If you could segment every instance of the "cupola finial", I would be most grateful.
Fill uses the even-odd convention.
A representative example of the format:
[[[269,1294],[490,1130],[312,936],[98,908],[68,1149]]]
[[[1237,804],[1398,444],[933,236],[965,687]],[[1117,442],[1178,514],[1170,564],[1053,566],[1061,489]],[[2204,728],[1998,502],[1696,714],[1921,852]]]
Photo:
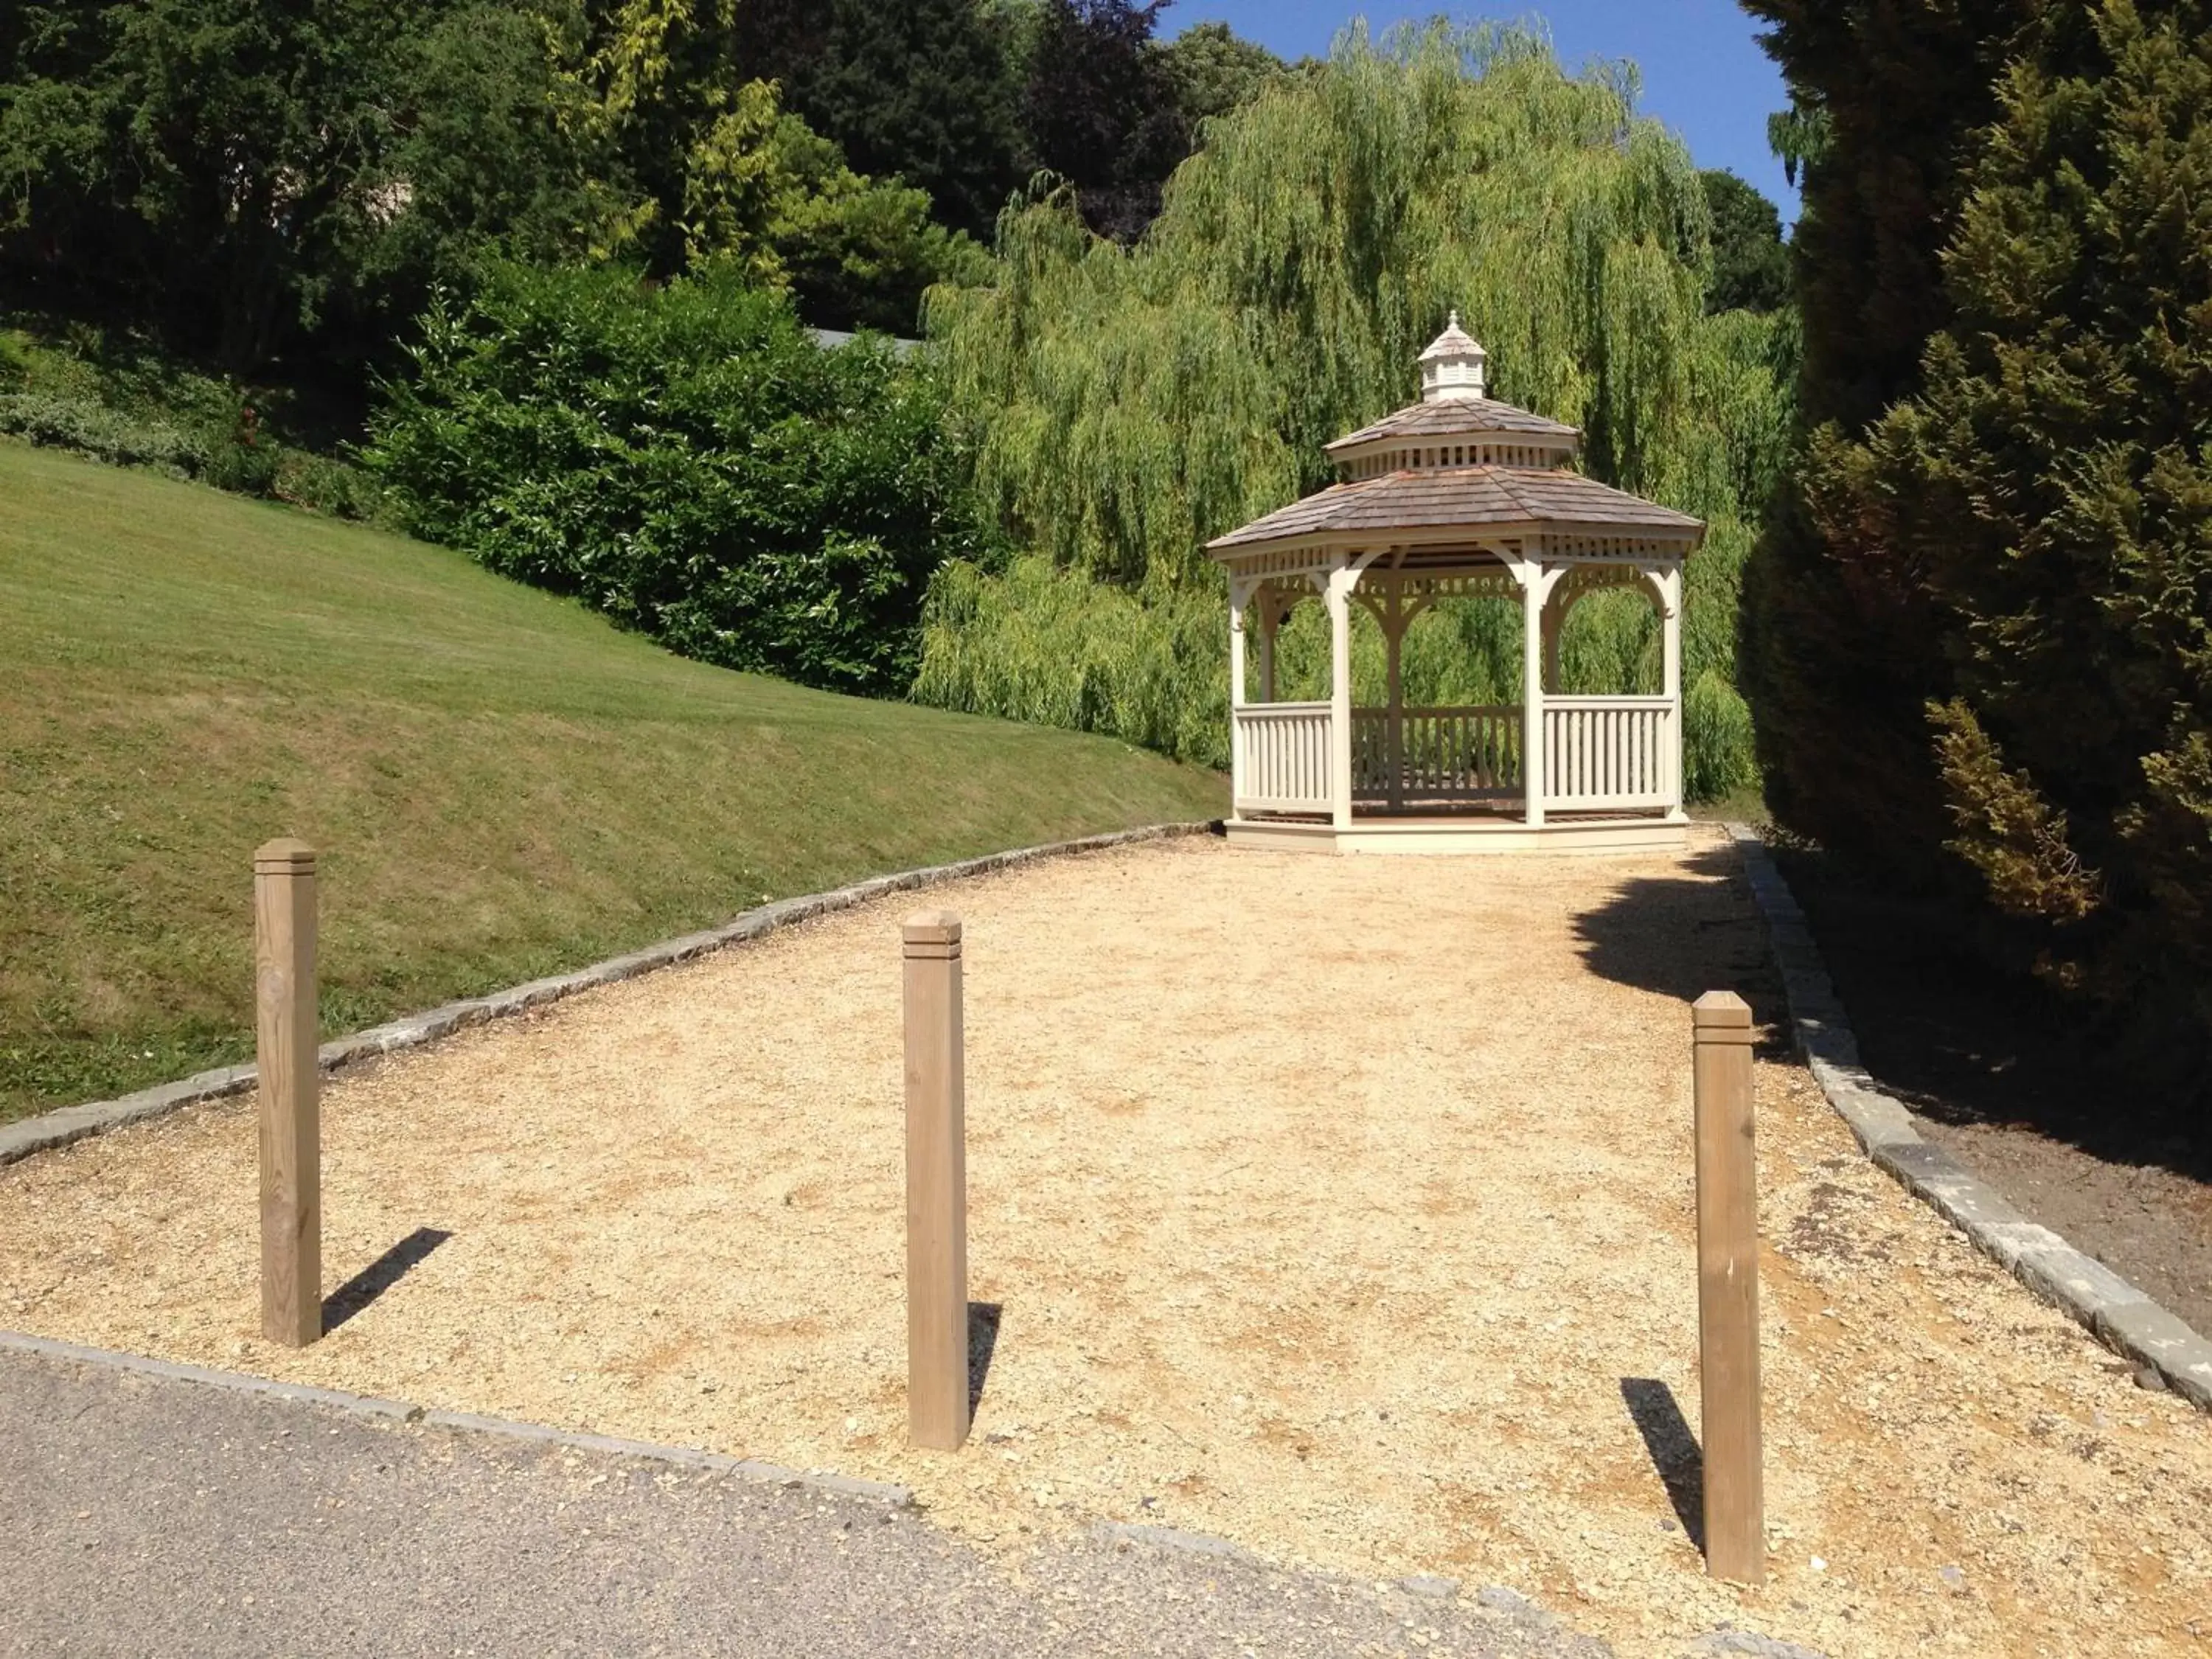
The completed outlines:
[[[1462,330],[1456,308],[1450,311],[1446,329],[1419,355],[1423,402],[1431,403],[1449,400],[1480,400],[1486,397],[1485,373],[1487,356],[1481,345]]]

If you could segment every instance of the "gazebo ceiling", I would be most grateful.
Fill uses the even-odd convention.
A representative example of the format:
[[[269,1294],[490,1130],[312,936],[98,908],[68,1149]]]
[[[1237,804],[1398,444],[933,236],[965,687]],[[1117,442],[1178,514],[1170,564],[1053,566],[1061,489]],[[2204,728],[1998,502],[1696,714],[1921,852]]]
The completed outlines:
[[[1327,446],[1345,480],[1209,542],[1208,552],[1226,562],[1241,562],[1261,549],[1350,547],[1449,542],[1460,531],[1473,543],[1534,538],[1562,547],[1589,538],[1594,550],[1679,558],[1702,540],[1703,521],[1566,470],[1579,442],[1577,429],[1486,396],[1484,349],[1459,328],[1455,312],[1443,333],[1420,355],[1424,398]]]

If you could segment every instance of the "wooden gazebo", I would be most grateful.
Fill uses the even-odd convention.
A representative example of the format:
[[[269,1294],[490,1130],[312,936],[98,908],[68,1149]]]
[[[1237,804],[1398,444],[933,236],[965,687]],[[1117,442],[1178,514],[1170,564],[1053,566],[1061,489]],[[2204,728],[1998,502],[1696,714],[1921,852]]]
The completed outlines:
[[[1683,562],[1703,538],[1702,522],[1571,471],[1578,431],[1485,396],[1485,353],[1454,316],[1421,356],[1422,400],[1328,446],[1340,482],[1208,544],[1230,580],[1233,843],[1342,852],[1453,852],[1660,847],[1682,845],[1680,617]],[[1403,705],[1400,653],[1408,624],[1439,599],[1517,595],[1524,625],[1522,706],[1409,708]],[[1663,680],[1659,696],[1565,696],[1559,690],[1559,638],[1566,611],[1586,593],[1620,585],[1646,589],[1662,618]],[[1282,622],[1299,601],[1315,596],[1327,606],[1332,637],[1332,695],[1327,702],[1276,702],[1273,646]],[[1376,618],[1389,653],[1386,706],[1355,708],[1351,697],[1351,606],[1358,603]],[[1246,621],[1258,619],[1258,700],[1247,697]]]

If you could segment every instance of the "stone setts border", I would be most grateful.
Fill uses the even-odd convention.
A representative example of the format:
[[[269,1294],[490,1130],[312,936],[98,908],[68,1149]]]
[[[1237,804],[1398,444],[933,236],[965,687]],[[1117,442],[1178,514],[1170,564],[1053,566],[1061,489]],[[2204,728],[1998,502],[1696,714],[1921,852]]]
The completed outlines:
[[[2018,1211],[1940,1147],[1921,1137],[1910,1109],[1881,1090],[1862,1063],[1856,1041],[1801,909],[1759,835],[1746,824],[1729,823],[1783,977],[1796,1043],[1825,1096],[1875,1162],[1953,1223],[1979,1249],[2041,1297],[2076,1319],[2113,1350],[2154,1371],[2169,1387],[2200,1407],[2212,1411],[2212,1343],[2117,1274]]]
[[[425,1045],[470,1024],[523,1012],[585,990],[623,981],[769,934],[779,928],[851,908],[892,893],[936,886],[1030,863],[1164,838],[1220,832],[1215,822],[1161,824],[1014,850],[871,878],[833,890],[778,901],[744,913],[723,926],[661,942],[564,975],[536,980],[479,998],[463,1000],[325,1043],[319,1050],[319,1069],[328,1072],[355,1061]],[[191,1104],[249,1091],[258,1083],[257,1067],[243,1065],[209,1071],[114,1099],[72,1105],[0,1127],[0,1165]]]

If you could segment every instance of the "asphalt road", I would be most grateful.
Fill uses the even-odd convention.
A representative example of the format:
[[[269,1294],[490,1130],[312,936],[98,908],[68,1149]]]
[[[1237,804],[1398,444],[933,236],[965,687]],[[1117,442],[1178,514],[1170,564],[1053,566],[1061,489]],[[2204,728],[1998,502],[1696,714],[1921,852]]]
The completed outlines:
[[[333,1408],[0,1349],[0,1654],[47,1656],[458,1656],[617,1655],[1066,1656],[1438,1654],[1592,1659],[1610,1652],[1528,1608],[1484,1607],[1473,1593],[1442,1599],[1101,1535],[1061,1540],[1010,1565],[983,1555],[915,1514],[877,1502],[476,1432],[396,1423]]]

